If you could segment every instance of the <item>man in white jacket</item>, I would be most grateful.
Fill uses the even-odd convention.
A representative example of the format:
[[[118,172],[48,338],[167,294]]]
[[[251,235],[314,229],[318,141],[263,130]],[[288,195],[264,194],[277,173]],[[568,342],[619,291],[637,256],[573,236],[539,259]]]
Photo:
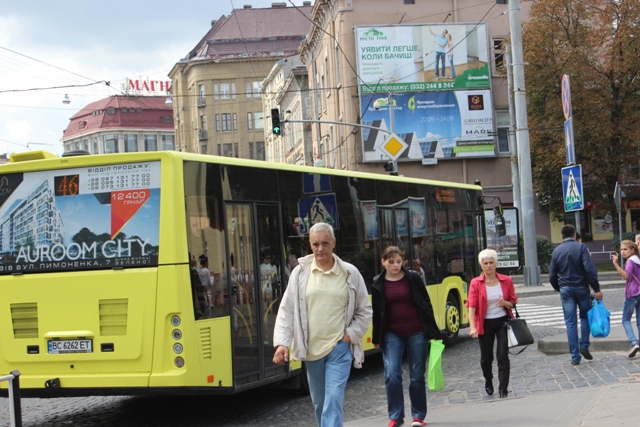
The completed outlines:
[[[289,361],[289,348],[293,342],[291,359],[305,361],[309,386],[318,427],[342,427],[344,394],[352,362],[355,368],[360,368],[364,359],[362,339],[370,324],[372,311],[363,277],[355,266],[343,261],[333,253],[336,242],[332,226],[325,223],[318,223],[311,227],[309,237],[313,254],[299,259],[299,264],[292,272],[278,312],[274,333],[275,354],[273,360],[277,365]]]

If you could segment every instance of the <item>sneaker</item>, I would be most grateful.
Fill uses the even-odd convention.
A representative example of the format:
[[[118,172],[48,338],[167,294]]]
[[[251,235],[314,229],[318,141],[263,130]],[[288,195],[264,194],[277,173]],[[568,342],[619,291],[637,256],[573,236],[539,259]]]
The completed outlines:
[[[426,426],[426,421],[425,423],[422,419],[416,418],[413,419],[412,427],[422,427]]]
[[[404,424],[404,421],[402,420],[391,419],[388,425],[388,427],[398,427]]]
[[[640,352],[640,346],[638,346],[637,344],[632,346],[628,354],[628,358],[632,358],[635,357],[638,352],[639,350]]]
[[[588,349],[582,349],[581,348],[580,353],[586,360],[592,360],[593,358],[593,357],[589,351]]]
[[[437,80],[439,80],[439,77],[437,76],[434,78]]]

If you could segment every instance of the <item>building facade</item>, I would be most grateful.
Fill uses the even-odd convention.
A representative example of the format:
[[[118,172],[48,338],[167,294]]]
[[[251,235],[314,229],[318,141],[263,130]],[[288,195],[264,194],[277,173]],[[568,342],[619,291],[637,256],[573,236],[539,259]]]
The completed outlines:
[[[286,2],[272,3],[272,8],[253,8],[248,5],[214,21],[209,31],[186,57],[177,63],[169,73],[172,83],[171,93],[174,107],[175,129],[178,144],[184,145],[186,151],[200,153],[265,160],[265,121],[261,93],[262,82],[269,74],[276,61],[295,54],[311,26],[310,15],[312,7],[310,1],[301,7],[287,7]]]
[[[173,107],[166,104],[166,98],[162,96],[122,96],[118,95],[103,99],[89,104],[70,118],[69,124],[63,134],[62,141],[65,152],[76,150],[84,150],[94,154],[104,154],[109,153],[167,150],[180,149],[175,146],[173,115]]]

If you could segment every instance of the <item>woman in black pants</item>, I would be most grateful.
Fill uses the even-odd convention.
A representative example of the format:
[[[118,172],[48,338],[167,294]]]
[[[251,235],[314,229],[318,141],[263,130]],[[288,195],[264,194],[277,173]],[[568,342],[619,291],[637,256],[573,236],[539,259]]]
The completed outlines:
[[[497,254],[495,250],[487,249],[481,251],[478,258],[483,274],[471,280],[468,298],[470,332],[471,338],[478,338],[481,352],[481,358],[480,362],[485,380],[485,389],[488,395],[492,395],[494,391],[492,370],[494,341],[497,340],[496,357],[498,364],[499,394],[500,398],[507,398],[510,373],[506,322],[509,318],[513,318],[512,310],[517,302],[517,298],[511,277],[496,273],[497,261]]]

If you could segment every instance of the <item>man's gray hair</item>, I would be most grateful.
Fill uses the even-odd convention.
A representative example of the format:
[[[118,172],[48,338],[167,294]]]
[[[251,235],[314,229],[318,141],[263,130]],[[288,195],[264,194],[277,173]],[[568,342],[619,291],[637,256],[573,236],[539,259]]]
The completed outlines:
[[[492,249],[483,249],[478,255],[478,260],[481,265],[484,259],[493,259],[497,264],[498,260],[498,256],[496,251]]]
[[[329,224],[327,223],[322,222],[314,224],[311,228],[310,227],[309,234],[321,232],[326,232],[330,234],[331,238],[335,238],[333,227]]]

